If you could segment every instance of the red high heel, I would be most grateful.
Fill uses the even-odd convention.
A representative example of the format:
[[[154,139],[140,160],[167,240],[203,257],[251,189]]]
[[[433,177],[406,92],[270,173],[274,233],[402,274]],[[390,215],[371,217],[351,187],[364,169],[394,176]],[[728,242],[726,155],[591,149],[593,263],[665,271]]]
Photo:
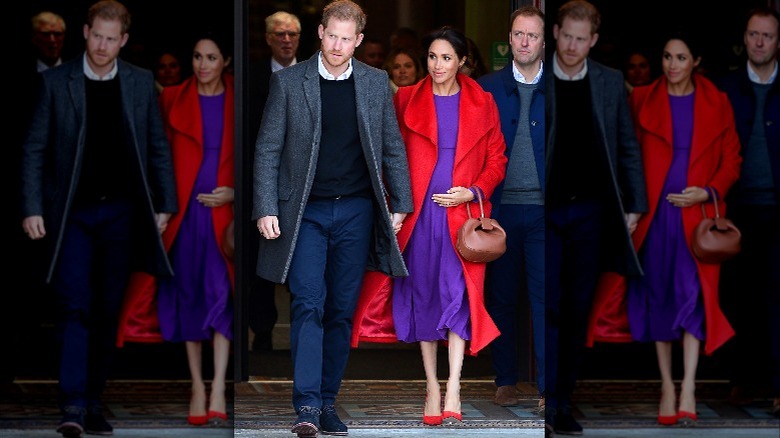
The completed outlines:
[[[661,415],[661,404],[663,401],[663,394],[659,403],[659,407],[657,420],[660,425],[669,426],[677,424],[679,419],[679,415],[677,412],[672,415]],[[676,397],[675,399],[675,405],[676,403]]]
[[[214,425],[220,425],[227,421],[227,415],[225,412],[221,412],[209,410],[207,416],[208,422]]]
[[[209,416],[205,415],[194,416],[192,415],[188,415],[187,418],[187,422],[192,425],[197,426],[199,426],[207,424]]]
[[[669,426],[674,425],[678,423],[679,415],[680,414],[677,414],[669,416],[664,416],[660,415],[660,411],[657,419],[659,424],[666,426]]]
[[[448,424],[454,424],[461,423],[462,421],[462,412],[444,411],[442,415],[444,421],[445,419]]]
[[[677,424],[680,417],[679,413],[675,413],[674,415],[661,415],[661,409],[659,405],[659,408],[657,420],[659,424],[666,426],[674,425]]]
[[[690,426],[694,424],[697,420],[697,415],[695,412],[691,412],[680,410],[677,416],[679,422],[686,426]]]
[[[423,417],[423,422],[425,425],[434,426],[441,425],[443,421],[442,415],[437,415],[429,416],[425,415],[425,411],[428,402],[428,398],[426,397],[424,406]]]

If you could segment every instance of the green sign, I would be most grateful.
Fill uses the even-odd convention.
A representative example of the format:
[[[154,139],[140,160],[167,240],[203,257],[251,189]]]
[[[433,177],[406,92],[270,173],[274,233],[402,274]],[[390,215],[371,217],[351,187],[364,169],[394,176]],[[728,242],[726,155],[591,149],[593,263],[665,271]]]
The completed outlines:
[[[510,48],[509,42],[503,41],[501,42],[493,42],[491,52],[491,67],[494,72],[501,69],[508,64],[509,60]]]

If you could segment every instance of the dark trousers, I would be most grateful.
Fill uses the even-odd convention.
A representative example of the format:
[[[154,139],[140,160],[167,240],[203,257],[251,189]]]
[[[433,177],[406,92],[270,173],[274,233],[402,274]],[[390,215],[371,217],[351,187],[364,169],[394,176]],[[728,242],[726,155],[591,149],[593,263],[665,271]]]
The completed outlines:
[[[276,283],[270,281],[254,275],[250,284],[250,293],[248,303],[249,311],[246,313],[248,318],[248,324],[254,335],[253,348],[264,350],[268,350],[272,349],[272,332],[278,318],[278,312],[275,301],[275,293]],[[254,260],[257,261],[257,251],[249,252],[254,255]]]
[[[90,407],[98,403],[107,379],[114,353],[118,318],[130,271],[132,204],[126,201],[107,201],[74,208],[63,231],[63,238],[53,282],[60,315],[58,333],[61,349],[59,384],[62,406]]]
[[[546,412],[550,421],[556,411],[570,408],[570,401],[584,353],[587,325],[600,268],[602,204],[595,201],[574,201],[564,206],[548,208],[546,212],[546,240],[545,244],[546,274],[545,320],[546,352]]]
[[[721,307],[736,333],[728,348],[732,384],[737,385],[750,385],[757,388],[771,387],[773,397],[780,397],[780,206],[740,205],[733,202],[729,205],[728,216],[742,232],[742,252],[722,265],[720,296]]]
[[[544,307],[545,293],[544,263],[545,225],[545,210],[543,205],[520,205],[502,204],[495,218],[507,232],[507,252],[498,259],[488,264],[488,282],[489,286],[488,307],[489,313],[502,334],[491,343],[491,354],[496,376],[495,382],[497,386],[515,385],[518,380],[518,325],[525,320],[517,314],[518,302],[522,290],[526,290],[530,304],[536,365],[536,379],[539,391],[543,395],[545,391]],[[523,280],[526,284],[526,289],[521,286]]]
[[[334,404],[349,356],[353,316],[365,272],[369,250],[374,216],[372,199],[360,197],[343,197],[339,199],[310,201],[305,209],[289,272],[289,284],[292,296],[291,313],[291,350],[294,376],[293,391],[293,404],[297,412],[303,406],[319,407]]]

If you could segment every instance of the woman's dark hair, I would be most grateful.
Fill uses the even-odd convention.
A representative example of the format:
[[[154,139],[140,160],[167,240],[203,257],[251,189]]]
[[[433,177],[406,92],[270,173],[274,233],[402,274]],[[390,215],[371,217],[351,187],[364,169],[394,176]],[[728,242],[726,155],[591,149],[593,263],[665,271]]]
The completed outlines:
[[[693,59],[699,58],[702,54],[702,47],[695,36],[690,32],[685,29],[679,29],[679,28],[671,31],[663,41],[664,46],[671,40],[680,40],[686,45],[691,53]]]
[[[426,57],[432,43],[436,40],[442,39],[450,43],[459,59],[462,59],[468,56],[468,45],[466,37],[463,33],[451,26],[445,26],[428,34],[423,39],[423,51],[426,53]]]
[[[202,40],[209,40],[215,43],[225,60],[232,59],[233,51],[233,43],[232,39],[227,38],[223,33],[212,29],[207,29],[196,34],[191,46],[193,49],[197,43]]]

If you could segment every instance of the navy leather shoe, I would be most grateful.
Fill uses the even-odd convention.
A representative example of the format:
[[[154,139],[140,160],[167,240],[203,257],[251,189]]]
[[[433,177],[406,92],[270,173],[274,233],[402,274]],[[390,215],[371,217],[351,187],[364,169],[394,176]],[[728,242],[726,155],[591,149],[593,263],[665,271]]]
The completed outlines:
[[[307,406],[302,406],[298,412],[298,416],[291,430],[292,432],[297,434],[300,437],[315,437],[319,431],[321,410],[319,408]]]
[[[559,435],[574,435],[576,436],[583,435],[583,427],[579,424],[571,413],[567,411],[559,412],[555,415],[553,427],[555,433]]]
[[[84,418],[84,427],[86,434],[91,435],[109,436],[113,434],[113,428],[105,419],[102,408],[96,405],[95,407],[89,408]]]
[[[348,428],[340,419],[337,414],[336,409],[334,405],[327,405],[322,408],[320,416],[321,433],[324,435],[341,436],[348,436]]]
[[[85,408],[77,406],[65,406],[63,409],[63,417],[56,430],[59,433],[65,438],[81,438],[84,431],[84,420],[86,412]]]

